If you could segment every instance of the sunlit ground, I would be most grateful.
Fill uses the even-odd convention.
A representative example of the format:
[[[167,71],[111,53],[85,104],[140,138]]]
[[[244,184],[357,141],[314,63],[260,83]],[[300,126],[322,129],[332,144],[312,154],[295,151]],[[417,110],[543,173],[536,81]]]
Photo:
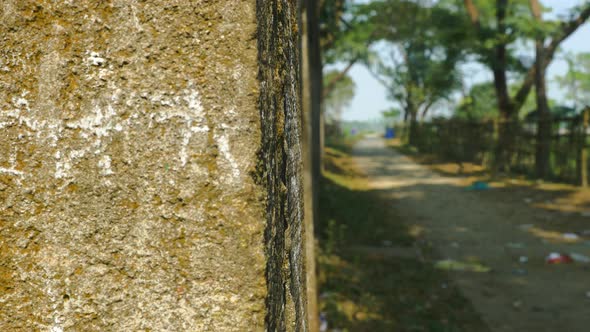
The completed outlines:
[[[407,225],[402,222],[386,199],[377,191],[368,189],[367,177],[358,171],[354,165],[346,145],[341,145],[338,149],[330,148],[326,149],[326,160],[321,199],[320,253],[319,258],[321,302],[322,311],[326,314],[330,330],[358,331],[487,331],[469,304],[459,293],[444,271],[436,270],[431,263],[435,254],[427,244],[417,241],[424,230],[419,225]]]
[[[582,188],[578,186],[562,183],[554,183],[528,179],[524,176],[515,175],[498,177],[494,177],[481,165],[470,163],[464,163],[460,165],[456,163],[441,161],[435,155],[418,153],[416,150],[402,144],[399,139],[387,140],[388,146],[407,155],[414,161],[445,177],[457,178],[456,184],[466,187],[477,181],[483,181],[489,184],[490,188],[497,189],[484,193],[494,199],[513,204],[515,208],[527,206],[538,209],[539,215],[545,222],[528,229],[530,233],[550,241],[571,243],[583,241],[583,236],[576,239],[562,237],[564,233],[590,233],[590,188]]]
[[[327,149],[321,202],[320,271],[321,305],[332,331],[487,331],[487,324],[494,331],[554,331],[557,325],[575,331],[585,325],[584,309],[588,301],[586,291],[587,263],[552,265],[546,263],[545,257],[555,251],[590,256],[590,195],[588,190],[569,185],[530,181],[523,177],[492,178],[481,166],[469,164],[459,165],[437,161],[435,157],[418,154],[398,145],[380,148],[367,144],[351,153],[350,143]],[[475,181],[486,181],[490,190],[473,191],[468,188]],[[413,160],[404,160],[391,155],[394,149],[407,153]]]

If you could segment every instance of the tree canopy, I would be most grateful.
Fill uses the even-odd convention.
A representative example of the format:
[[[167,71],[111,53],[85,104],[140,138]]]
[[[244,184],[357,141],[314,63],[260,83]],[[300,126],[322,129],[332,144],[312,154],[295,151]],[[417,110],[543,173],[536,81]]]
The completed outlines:
[[[572,106],[577,109],[590,106],[590,53],[582,53],[578,54],[566,54],[565,59],[568,65],[568,69],[566,73],[557,77],[556,80],[560,85],[566,88],[566,97],[572,102]]]

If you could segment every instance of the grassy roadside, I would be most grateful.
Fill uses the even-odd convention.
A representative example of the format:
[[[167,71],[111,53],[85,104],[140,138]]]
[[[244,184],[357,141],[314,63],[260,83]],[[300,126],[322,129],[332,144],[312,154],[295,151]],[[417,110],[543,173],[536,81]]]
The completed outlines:
[[[495,183],[496,186],[501,187],[512,185],[535,187],[535,188],[549,191],[558,189],[562,190],[575,191],[585,190],[580,187],[575,185],[558,181],[542,181],[523,174],[512,173],[508,174],[499,174],[493,175],[491,171],[483,165],[467,162],[461,164],[454,162],[443,160],[435,154],[431,154],[419,152],[415,147],[402,143],[400,139],[391,139],[386,141],[387,145],[408,157],[415,162],[426,166],[432,170],[444,176],[459,177],[465,180],[464,182],[475,181],[486,181]]]
[[[416,148],[407,144],[403,144],[399,139],[392,139],[387,141],[387,145],[391,148],[395,149],[399,152],[410,158],[415,162],[428,167],[432,170],[442,175],[447,176],[459,177],[463,178],[466,184],[473,181],[488,181],[492,180],[492,173],[483,166],[472,163],[464,163],[460,164],[447,161],[442,161],[438,156],[431,154],[420,153]],[[518,179],[524,181],[524,177]],[[501,181],[502,179],[498,178],[497,180]]]
[[[321,298],[320,304],[332,331],[393,331],[398,332],[429,331],[433,332],[488,331],[469,303],[452,284],[445,273],[433,268],[432,259],[435,254],[426,244],[421,243],[415,232],[404,224],[396,214],[391,202],[383,198],[382,194],[369,188],[367,178],[356,169],[350,154],[350,144],[340,142],[326,149],[325,170],[321,186],[319,235],[320,251],[318,258],[320,274],[319,278]]]

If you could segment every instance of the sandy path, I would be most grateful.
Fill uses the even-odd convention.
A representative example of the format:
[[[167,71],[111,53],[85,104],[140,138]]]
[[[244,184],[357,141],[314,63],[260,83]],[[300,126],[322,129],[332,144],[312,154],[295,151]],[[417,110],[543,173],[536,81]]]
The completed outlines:
[[[570,244],[566,243],[550,244],[520,227],[521,225],[536,224],[542,216],[538,210],[523,204],[521,199],[511,201],[509,191],[504,199],[498,199],[486,192],[468,191],[459,184],[459,179],[440,176],[386,146],[382,140],[377,138],[367,138],[356,145],[353,152],[355,162],[359,168],[369,176],[370,185],[373,190],[383,190],[383,196],[391,199],[392,208],[396,209],[405,223],[423,231],[424,240],[431,242],[439,257],[460,260],[475,258],[493,269],[491,273],[451,272],[451,276],[493,331],[511,331],[526,332],[530,331],[565,332],[590,331],[590,299],[585,295],[590,289],[590,271],[585,264],[546,265],[543,258],[552,251],[577,252],[590,256],[590,246],[583,243]],[[521,249],[507,246],[508,242],[523,244]],[[523,264],[518,261],[521,256],[528,256],[529,261]],[[526,275],[516,274],[516,269],[526,270]]]

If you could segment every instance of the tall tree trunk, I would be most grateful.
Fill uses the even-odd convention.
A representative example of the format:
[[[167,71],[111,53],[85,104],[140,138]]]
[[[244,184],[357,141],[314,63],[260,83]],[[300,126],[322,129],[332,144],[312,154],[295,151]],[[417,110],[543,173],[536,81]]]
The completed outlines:
[[[542,41],[536,41],[536,48],[537,56],[536,64],[535,85],[537,109],[538,114],[537,135],[537,142],[535,159],[536,169],[536,175],[541,178],[547,178],[550,174],[550,149],[552,129],[551,119],[551,115],[548,104],[546,94],[546,80],[545,69],[542,64],[544,50]]]
[[[313,159],[312,146],[314,141],[313,132],[312,109],[317,106],[312,99],[312,92],[315,87],[312,83],[311,78],[313,75],[310,63],[311,54],[309,46],[308,28],[308,7],[302,6],[301,16],[302,18],[302,62],[302,145],[303,167],[303,181],[304,217],[306,248],[305,252],[306,270],[307,298],[308,322],[310,332],[318,332],[320,325],[319,318],[317,281],[316,266],[315,229],[316,220],[318,215],[318,197],[319,183],[313,176]]]
[[[536,177],[546,179],[550,174],[550,153],[551,131],[551,116],[547,100],[546,91],[545,58],[544,37],[540,31],[536,39],[535,80],[535,84],[537,111],[538,116],[537,123],[537,132],[535,162]],[[541,6],[538,0],[530,0],[530,4],[533,15],[538,24],[542,24],[542,19]]]
[[[508,91],[507,74],[506,76],[507,64],[507,55],[506,44],[503,38],[506,34],[506,23],[505,23],[508,0],[497,0],[496,5],[497,35],[500,40],[496,46],[494,53],[493,65],[494,84],[499,112],[501,121],[500,120],[499,136],[495,151],[495,157],[494,169],[498,171],[508,171],[510,168],[510,163],[512,156],[512,150],[517,117]]]
[[[509,170],[512,155],[513,136],[517,128],[517,118],[518,112],[526,100],[535,82],[542,78],[540,85],[543,91],[539,91],[541,105],[546,104],[545,83],[545,72],[552,60],[559,45],[587,21],[590,16],[590,4],[585,4],[577,17],[561,25],[560,29],[551,36],[551,40],[546,48],[541,43],[542,52],[538,53],[543,57],[541,61],[536,60],[536,65],[528,71],[524,81],[513,99],[511,99],[508,90],[506,74],[506,43],[501,39],[495,49],[494,59],[492,65],[494,76],[494,83],[500,116],[497,144],[495,150],[494,170]],[[506,33],[506,26],[505,22],[508,0],[496,0],[497,33],[499,37],[504,37]],[[479,11],[472,0],[464,0],[465,8],[475,29],[481,34]],[[539,132],[546,136],[551,129],[548,120],[545,125],[539,127]],[[543,144],[542,149],[549,149],[547,144]],[[546,152],[542,151],[539,155],[544,154],[546,159]],[[541,73],[537,75],[537,67]]]
[[[319,189],[322,165],[321,160],[323,151],[322,126],[322,111],[323,82],[319,17],[319,2],[312,0],[304,0],[305,14],[305,41],[306,51],[304,55],[306,67],[305,71],[307,86],[304,92],[307,96],[307,115],[308,123],[307,127],[308,151],[308,175],[307,186],[311,194],[308,213],[312,214],[312,221],[308,221],[308,227],[306,237],[306,241],[312,241],[313,246],[307,248],[308,255],[314,255],[307,258],[307,263],[313,265],[307,273],[308,286],[314,289],[308,291],[308,315],[310,331],[314,332],[319,330],[319,317],[315,260],[315,229],[319,208]]]
[[[412,112],[410,118],[411,116],[410,123],[410,134],[409,143],[412,145],[416,146],[419,142],[419,125],[416,112]]]
[[[409,144],[414,145],[418,144],[419,140],[419,129],[418,116],[418,112],[414,103],[412,99],[412,95],[408,94],[406,113],[409,117],[410,124],[409,129],[410,130],[409,135]]]
[[[312,154],[312,176],[314,184],[319,184],[321,176],[321,159],[323,154],[322,141],[322,108],[323,74],[322,69],[321,46],[319,20],[319,12],[320,8],[317,1],[311,0],[305,0],[306,8],[309,8],[307,15],[307,41],[309,49],[310,86],[311,88],[311,120],[312,140],[311,144]],[[314,195],[314,202],[320,202],[317,191]]]
[[[570,36],[582,25],[587,21],[590,16],[590,4],[585,4],[578,16],[567,22],[562,23],[560,28],[549,38],[551,40],[545,48],[544,59],[544,70],[548,67],[552,60],[560,44]],[[535,65],[528,71],[522,84],[518,90],[512,101],[512,107],[514,112],[518,112],[525,102],[535,82]],[[478,9],[472,0],[464,0],[464,6],[476,31],[480,34],[481,30],[479,17],[480,17]],[[505,1],[498,0],[497,5],[501,2],[506,3]]]
[[[560,44],[570,36],[582,25],[587,21],[590,16],[590,4],[585,4],[578,16],[571,20],[562,24],[560,29],[551,37],[551,40],[545,48],[543,67],[544,71],[549,66]],[[528,72],[523,83],[514,98],[514,106],[517,111],[520,109],[525,102],[535,81],[535,70],[536,66],[533,66]]]
[[[325,113],[323,110],[323,103],[322,105],[322,111],[320,112],[319,129],[319,144],[318,148],[319,152],[319,163],[317,173],[318,171],[318,177],[321,178],[322,171],[324,170],[325,151],[326,131],[326,120]]]
[[[421,120],[424,121],[429,112],[431,108],[434,104],[434,100],[427,102],[421,112]]]

